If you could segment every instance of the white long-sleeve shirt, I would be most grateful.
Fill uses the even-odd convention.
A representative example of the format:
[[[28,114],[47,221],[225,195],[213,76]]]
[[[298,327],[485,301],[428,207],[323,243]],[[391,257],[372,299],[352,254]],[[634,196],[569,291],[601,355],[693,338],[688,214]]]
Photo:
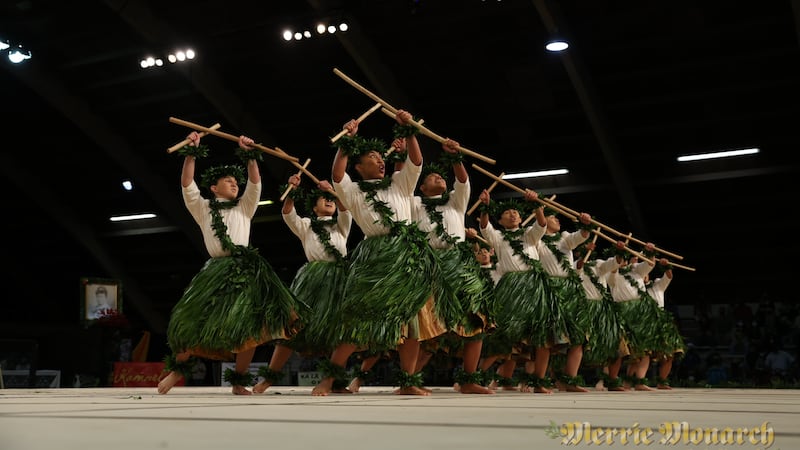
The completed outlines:
[[[435,207],[436,210],[442,213],[442,225],[446,233],[460,241],[465,239],[465,216],[470,194],[470,185],[468,179],[464,184],[456,180],[454,184],[447,203]],[[449,244],[438,236],[435,224],[431,222],[429,215],[421,197],[415,196],[412,200],[412,220],[416,221],[420,229],[428,234],[428,240],[433,248],[441,249],[448,248]],[[440,196],[431,198],[442,198]]]
[[[654,280],[648,287],[647,291],[656,301],[658,303],[659,307],[663,309],[665,304],[665,292],[667,288],[671,281],[671,278],[664,276]]]
[[[382,217],[366,200],[366,193],[360,190],[357,182],[352,181],[346,172],[341,181],[334,184],[335,190],[346,209],[352,213],[353,218],[363,233],[365,238],[389,234],[389,228],[382,224]],[[421,173],[422,166],[411,163],[407,158],[403,169],[392,174],[392,182],[389,188],[377,192],[375,198],[388,204],[394,213],[393,221],[401,221],[412,222],[411,207],[411,202],[417,182]],[[378,182],[382,180],[367,180],[367,182]]]
[[[615,279],[614,283],[609,282],[613,299],[617,302],[633,300],[641,297],[639,290],[645,291],[644,277],[654,268],[648,263],[643,261],[636,264],[627,275],[634,281],[635,285],[633,285],[622,275],[618,272],[611,274]]]
[[[562,266],[559,262],[558,255],[554,254],[543,240],[539,240],[537,244],[537,248],[542,266],[549,275],[561,278],[565,278],[570,274]],[[562,231],[559,239],[555,244],[556,249],[564,255],[568,262],[569,266],[574,268],[573,250],[586,240],[588,236],[584,237],[581,231],[570,232]]]
[[[599,289],[592,281],[590,277],[585,271],[588,270],[595,275],[602,289],[609,289],[608,284],[609,275],[620,266],[616,257],[611,257],[605,260],[599,259],[595,260],[595,264],[590,266],[584,266],[584,269],[578,270],[587,300],[601,300],[604,294]]]
[[[524,261],[521,256],[514,254],[513,250],[508,242],[504,239],[501,231],[494,229],[489,220],[486,227],[480,229],[481,234],[495,251],[498,260],[497,265],[497,270],[500,277],[508,272],[523,271],[532,269]],[[537,243],[546,232],[546,227],[542,227],[538,223],[534,223],[532,226],[526,227],[521,237],[523,245],[523,253],[534,260],[539,260],[539,255],[537,248]]]
[[[324,245],[320,242],[319,238],[311,226],[311,218],[305,217],[300,217],[297,213],[294,207],[290,212],[282,215],[284,221],[292,232],[295,235],[300,239],[306,257],[309,262],[314,261],[327,261],[332,262],[336,260],[335,256],[328,253]],[[351,228],[352,220],[352,215],[347,211],[339,211],[336,221],[330,216],[320,217],[316,220],[332,223],[328,227],[331,245],[340,252],[342,256],[347,256],[347,239]]]
[[[227,228],[227,233],[234,244],[245,246],[249,245],[251,221],[255,214],[261,191],[261,183],[253,183],[248,180],[245,189],[236,207],[226,209],[220,209],[220,213]],[[212,220],[210,204],[210,200],[202,197],[200,190],[193,180],[190,185],[182,188],[182,192],[185,206],[201,229],[206,249],[211,257],[229,256],[229,252],[224,250],[212,227]]]

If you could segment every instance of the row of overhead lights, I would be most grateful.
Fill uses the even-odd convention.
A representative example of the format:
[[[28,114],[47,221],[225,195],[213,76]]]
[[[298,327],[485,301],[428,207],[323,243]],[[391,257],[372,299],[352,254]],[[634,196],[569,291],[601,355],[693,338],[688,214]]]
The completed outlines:
[[[332,34],[339,32],[345,32],[349,29],[349,25],[345,22],[342,22],[337,25],[322,23],[316,24],[316,35]],[[307,29],[303,31],[294,31],[290,29],[283,30],[282,36],[285,41],[299,40],[312,38],[313,34],[311,31]]]
[[[9,61],[15,64],[19,64],[32,57],[31,51],[25,49],[21,44],[14,46],[7,40],[0,38],[0,52],[5,52]]]
[[[172,64],[185,62],[194,59],[196,55],[195,51],[190,48],[183,50],[179,50],[173,53],[167,54],[167,61]],[[144,69],[154,67],[160,67],[164,65],[163,59],[159,57],[149,56],[139,61],[140,67]]]

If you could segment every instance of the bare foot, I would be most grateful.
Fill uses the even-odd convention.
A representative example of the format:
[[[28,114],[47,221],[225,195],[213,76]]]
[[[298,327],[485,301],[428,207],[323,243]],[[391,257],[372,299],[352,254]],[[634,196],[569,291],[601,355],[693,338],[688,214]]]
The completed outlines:
[[[488,386],[489,389],[496,390],[498,389],[498,384],[497,380],[492,380]]]
[[[454,383],[453,387],[454,391],[459,392],[461,392],[461,387],[459,383]]]
[[[237,385],[233,385],[232,388],[232,393],[235,395],[252,395],[252,392],[245,387],[246,386]]]
[[[266,391],[271,385],[271,383],[265,380],[260,382],[253,386],[252,391],[252,392],[256,394],[260,394]]]
[[[589,390],[581,386],[577,385],[566,385],[564,389],[568,392],[589,392]]]
[[[463,394],[494,394],[496,393],[492,390],[474,383],[466,383],[460,387],[460,392]]]
[[[174,371],[172,371],[158,383],[158,394],[165,394],[182,379],[182,375]]]
[[[623,392],[627,390],[625,387],[621,386],[616,386],[618,387],[610,387],[609,386],[608,391],[620,392]]]
[[[674,389],[670,386],[665,384],[658,384],[657,387],[658,389],[663,390],[670,390]]]
[[[510,389],[511,390],[517,390],[524,393],[528,393],[532,392],[532,391],[531,387],[526,384],[519,384],[518,388]]]
[[[595,390],[599,391],[603,391],[605,390],[604,381],[605,380],[601,379],[596,383],[595,388]]]
[[[429,394],[433,392],[432,389],[424,387],[420,387],[420,389],[428,393]]]
[[[637,391],[653,391],[654,389],[646,385],[642,384],[638,384],[633,388]]]
[[[431,395],[431,391],[427,390],[413,386],[408,386],[410,387],[400,388],[394,391],[395,394],[400,395],[414,395],[427,396]]]
[[[555,386],[558,391],[567,391],[568,389],[568,385],[560,381],[556,381],[556,386]]]
[[[361,382],[360,378],[356,377],[350,383],[347,388],[350,392],[351,393],[358,393],[360,388]]]
[[[326,396],[330,393],[332,388],[333,378],[325,378],[312,389],[312,396]]]
[[[552,394],[552,390],[549,389],[541,386],[534,388],[534,393],[548,394]]]

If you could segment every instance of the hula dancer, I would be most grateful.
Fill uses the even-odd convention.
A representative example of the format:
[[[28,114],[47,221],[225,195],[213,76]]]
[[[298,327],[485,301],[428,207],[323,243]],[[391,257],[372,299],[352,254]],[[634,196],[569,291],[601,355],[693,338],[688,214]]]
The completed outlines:
[[[293,334],[298,318],[296,300],[265,259],[249,244],[251,220],[255,213],[261,190],[261,180],[257,159],[261,154],[252,149],[253,141],[243,136],[239,137],[240,156],[247,161],[247,182],[242,198],[237,198],[240,183],[245,182],[241,167],[231,165],[211,168],[205,172],[201,184],[211,191],[211,199],[204,199],[194,179],[196,156],[205,156],[207,149],[199,145],[200,137],[195,131],[189,135],[191,144],[180,151],[185,157],[182,170],[181,183],[185,205],[201,229],[207,251],[211,257],[194,277],[173,309],[168,327],[168,341],[173,354],[166,358],[168,375],[158,383],[158,393],[165,394],[184,376],[193,356],[214,359],[229,359],[235,354],[235,370],[227,370],[225,380],[231,383],[233,393],[239,395],[253,394],[246,387],[253,382],[248,368],[257,346],[269,342],[286,340]],[[230,273],[238,273],[239,277],[231,277]]]
[[[582,212],[578,218],[581,229],[573,232],[561,231],[561,224],[556,211],[549,208],[539,207],[535,211],[537,223],[546,225],[546,234],[538,241],[537,248],[541,264],[547,274],[551,293],[554,297],[567,326],[568,343],[561,347],[566,347],[566,361],[562,373],[557,376],[558,385],[570,392],[589,392],[582,386],[583,380],[578,375],[583,353],[583,347],[591,333],[593,317],[588,315],[587,303],[578,273],[574,267],[573,250],[588,239],[590,233],[591,215]]]
[[[318,188],[306,192],[300,188],[300,176],[295,174],[287,180],[292,189],[285,199],[282,211],[282,218],[291,231],[301,242],[307,261],[297,272],[289,288],[296,296],[311,308],[304,326],[292,340],[285,344],[276,344],[268,366],[262,366],[258,372],[264,379],[253,387],[253,392],[261,393],[282,377],[281,370],[294,350],[309,357],[332,351],[328,343],[333,339],[328,332],[342,297],[346,271],[347,242],[352,222],[352,216],[333,194],[333,188],[327,180],[320,181]],[[300,217],[295,207],[295,198],[305,200],[308,217]]]
[[[420,388],[422,381],[415,370],[421,341],[433,338],[440,334],[433,316],[432,288],[438,277],[436,260],[425,236],[411,221],[411,202],[421,170],[422,154],[414,133],[395,139],[393,145],[401,155],[406,152],[405,163],[389,177],[385,177],[386,165],[382,156],[386,145],[375,139],[367,140],[357,136],[358,122],[353,119],[344,126],[348,134],[338,141],[340,145],[333,163],[332,178],[337,193],[366,237],[352,251],[341,312],[339,340],[329,360],[319,367],[326,377],[312,390],[312,395],[326,395],[331,392],[335,380],[343,380],[346,361],[356,349],[377,352],[397,348],[401,371],[398,377],[398,394],[425,395],[430,393]],[[399,109],[394,118],[401,127],[410,125],[411,114]],[[347,173],[348,162],[352,164],[362,181],[352,181]]]
[[[661,324],[659,340],[660,344],[653,353],[653,360],[658,361],[658,371],[657,388],[664,390],[672,389],[668,378],[671,371],[674,360],[683,356],[686,351],[686,344],[677,326],[673,314],[665,309],[665,292],[673,277],[672,267],[666,258],[661,258],[657,267],[663,271],[663,275],[651,281],[646,280],[647,292],[657,303],[661,310],[659,320]]]
[[[498,259],[498,269],[502,275],[495,289],[495,300],[498,305],[497,333],[502,333],[503,341],[497,340],[493,343],[492,355],[511,355],[518,347],[522,359],[532,359],[521,355],[529,349],[534,350],[533,373],[526,382],[525,388],[532,386],[537,393],[550,393],[550,383],[546,376],[551,348],[565,339],[567,328],[555,298],[550,292],[548,277],[539,260],[538,243],[546,232],[546,225],[537,220],[532,226],[520,228],[521,221],[520,211],[525,210],[524,205],[511,201],[500,204],[492,209],[501,229],[496,231],[489,219],[490,196],[488,190],[484,190],[479,197],[484,206],[480,216],[480,230],[482,235],[496,251]],[[504,381],[510,380],[517,362],[509,357],[501,368]],[[530,202],[538,200],[538,193],[526,189],[524,198]]]
[[[653,390],[647,384],[646,374],[649,368],[650,358],[657,344],[660,311],[657,303],[645,290],[644,279],[654,267],[647,261],[639,262],[637,256],[633,255],[627,264],[623,264],[609,279],[609,284],[613,298],[619,311],[628,340],[630,351],[627,374],[628,384],[633,385],[635,390],[648,391]],[[609,366],[609,391],[625,390],[624,386],[620,387],[618,379],[622,360],[621,356]],[[653,254],[655,246],[651,243],[647,243],[645,252]]]
[[[434,164],[427,165],[423,170],[424,176],[419,187],[422,196],[415,196],[412,203],[412,216],[421,230],[427,233],[428,241],[438,257],[442,279],[439,290],[435,292],[434,301],[436,314],[443,322],[447,329],[447,333],[435,339],[438,348],[455,355],[460,354],[463,359],[463,367],[456,377],[460,392],[467,394],[493,394],[493,391],[482,386],[482,375],[476,370],[481,355],[482,341],[487,323],[487,310],[485,303],[486,280],[480,275],[480,269],[471,245],[465,241],[465,217],[470,195],[469,178],[458,151],[459,143],[447,138],[442,144],[445,154],[444,163],[451,165],[455,178],[452,190],[448,190],[445,168]],[[430,351],[424,351],[415,371],[419,373],[433,354],[434,347],[429,347]]]
[[[576,265],[582,284],[587,302],[587,315],[591,317],[595,324],[586,344],[582,362],[587,366],[592,367],[605,368],[619,358],[627,356],[629,352],[620,317],[611,295],[608,280],[613,271],[617,270],[623,261],[622,252],[606,258],[587,260],[587,253],[595,249],[595,242],[587,242],[575,249]],[[624,243],[617,240],[616,247],[618,252],[623,251]],[[603,380],[603,385],[597,384],[599,391],[609,380]]]

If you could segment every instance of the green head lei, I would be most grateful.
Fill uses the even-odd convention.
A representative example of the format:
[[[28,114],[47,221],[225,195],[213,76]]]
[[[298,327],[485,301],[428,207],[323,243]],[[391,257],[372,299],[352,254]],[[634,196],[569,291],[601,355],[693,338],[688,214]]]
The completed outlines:
[[[360,136],[349,136],[345,135],[334,144],[340,150],[342,154],[348,156],[349,160],[349,167],[357,164],[362,156],[374,151],[382,155],[388,147],[386,143],[377,138],[373,138],[367,139]]]
[[[245,179],[243,168],[236,165],[222,165],[220,166],[214,166],[207,169],[203,174],[201,178],[201,187],[209,188],[217,183],[219,179],[230,175],[236,179],[238,184],[243,184]]]
[[[428,176],[435,173],[441,176],[449,186],[451,181],[449,178],[450,171],[443,166],[437,163],[428,163],[423,165],[422,171],[419,179],[423,183]]]
[[[314,214],[313,208],[315,207],[317,202],[320,197],[322,197],[328,200],[335,200],[336,198],[331,192],[325,191],[317,188],[313,188],[315,189],[305,190],[303,194],[305,206],[308,214]]]
[[[517,210],[520,216],[524,217],[530,214],[532,207],[530,203],[526,202],[521,202],[515,199],[512,199],[499,202],[492,202],[490,205],[489,215],[498,221],[504,212],[511,209]]]

